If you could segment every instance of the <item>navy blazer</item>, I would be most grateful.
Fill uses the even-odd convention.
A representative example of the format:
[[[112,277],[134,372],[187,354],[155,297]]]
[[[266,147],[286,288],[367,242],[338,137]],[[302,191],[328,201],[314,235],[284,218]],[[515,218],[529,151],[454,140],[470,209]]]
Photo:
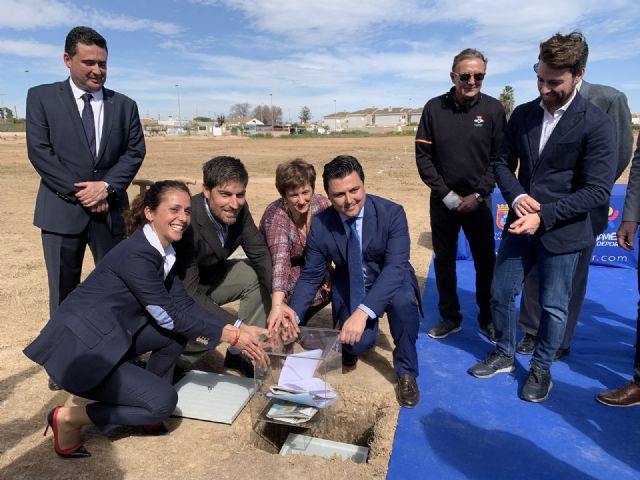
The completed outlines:
[[[416,298],[420,298],[418,285],[413,268],[409,262],[410,242],[407,220],[403,207],[383,198],[373,195],[366,195],[365,199],[362,237],[363,263],[371,274],[373,283],[367,290],[366,296],[362,303],[372,310],[379,318],[383,315],[388,305],[400,288],[413,288],[416,294]],[[349,317],[350,294],[347,249],[348,240],[340,214],[331,206],[313,217],[310,231],[307,241],[305,261],[304,267],[296,285],[290,304],[300,319],[303,318],[324,278],[328,261],[333,261],[335,268],[332,286],[332,302],[333,318],[337,320]]]
[[[24,351],[29,358],[45,367],[50,376],[68,390],[74,392],[84,392],[99,384],[123,358],[132,345],[133,338],[139,330],[149,322],[157,323],[159,328],[194,340],[201,337],[203,343],[208,342],[213,348],[219,340],[225,323],[196,304],[187,293],[172,269],[165,281],[162,255],[149,243],[142,231],[138,230],[128,239],[115,246],[104,258],[95,269],[61,304],[39,335]]]
[[[74,183],[85,181],[105,181],[114,188],[116,195],[110,197],[109,220],[113,222],[112,229],[114,234],[125,234],[120,210],[128,206],[126,190],[138,171],[146,153],[143,132],[135,102],[122,94],[103,88],[104,99],[103,103],[104,115],[102,136],[97,159],[93,157],[87,142],[78,108],[68,80],[60,82],[37,86],[30,89],[27,96],[26,119],[27,146],[29,159],[41,178],[35,206],[34,224],[41,229],[62,234],[76,234],[82,232],[89,222],[90,212],[81,205],[74,195],[78,190]]]
[[[593,243],[593,229],[589,211],[595,208],[608,203],[615,176],[617,161],[616,139],[612,122],[608,115],[576,92],[576,96],[553,131],[542,152],[538,154],[544,110],[539,106],[540,98],[517,107],[510,118],[494,166],[497,184],[510,207],[519,194],[528,194],[541,204],[541,223],[538,233],[544,247],[552,253],[559,254],[580,250]],[[510,224],[518,218],[511,208],[505,224]],[[502,236],[509,235],[506,227]],[[518,171],[517,180],[515,175],[516,167]]]

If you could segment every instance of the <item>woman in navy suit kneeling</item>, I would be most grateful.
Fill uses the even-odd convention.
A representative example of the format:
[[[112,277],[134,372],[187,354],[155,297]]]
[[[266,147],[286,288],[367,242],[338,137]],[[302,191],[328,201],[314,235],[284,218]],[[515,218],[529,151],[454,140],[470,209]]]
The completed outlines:
[[[74,290],[59,307],[39,335],[24,351],[29,358],[44,366],[50,377],[72,394],[97,401],[85,406],[58,406],[49,413],[47,420],[54,432],[54,450],[63,458],[79,458],[91,455],[80,443],[81,427],[92,424],[104,433],[120,425],[143,425],[150,433],[167,432],[161,421],[171,415],[177,402],[177,394],[171,383],[176,362],[187,340],[196,340],[213,348],[220,341],[229,343],[242,351],[254,363],[268,361],[259,343],[259,336],[268,332],[264,329],[242,325],[237,328],[213,316],[193,301],[172,269],[176,259],[172,242],[179,240],[190,223],[191,203],[189,190],[182,182],[162,181],[156,183],[134,201],[126,219],[132,236],[112,249],[85,281]],[[127,361],[145,352],[150,352],[146,370]]]

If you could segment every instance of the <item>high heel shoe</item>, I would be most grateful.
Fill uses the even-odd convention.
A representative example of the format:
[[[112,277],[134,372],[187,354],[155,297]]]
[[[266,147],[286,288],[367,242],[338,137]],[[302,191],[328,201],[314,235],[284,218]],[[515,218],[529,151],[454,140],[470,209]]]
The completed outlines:
[[[169,434],[169,430],[166,427],[163,422],[157,422],[157,423],[145,425],[143,426],[143,430],[147,435],[156,436],[164,436]]]
[[[90,457],[91,453],[80,443],[70,448],[64,449],[60,448],[58,441],[57,416],[58,411],[62,407],[58,406],[50,411],[47,417],[47,424],[43,436],[47,433],[49,427],[51,427],[54,435],[54,449],[57,454],[58,455],[63,458],[81,458]]]

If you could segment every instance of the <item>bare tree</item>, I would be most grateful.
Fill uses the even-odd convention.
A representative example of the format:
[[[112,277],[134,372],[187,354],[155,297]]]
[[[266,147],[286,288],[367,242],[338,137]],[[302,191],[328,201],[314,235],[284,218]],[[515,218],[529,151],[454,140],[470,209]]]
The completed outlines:
[[[514,108],[515,101],[515,97],[513,87],[506,85],[499,96],[499,101],[502,103],[507,119],[509,118]]]
[[[270,107],[269,105],[258,105],[253,109],[252,116],[253,117],[259,120],[266,125],[276,125],[282,123],[282,111],[281,107],[277,106]]]
[[[251,111],[251,107],[249,103],[245,102],[243,103],[238,103],[231,106],[229,116],[233,118],[244,118],[248,117]]]

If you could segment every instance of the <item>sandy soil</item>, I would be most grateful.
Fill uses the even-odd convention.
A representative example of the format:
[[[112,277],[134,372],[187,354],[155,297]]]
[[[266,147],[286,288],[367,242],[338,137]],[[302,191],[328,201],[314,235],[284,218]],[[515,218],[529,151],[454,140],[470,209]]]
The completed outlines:
[[[167,422],[172,434],[167,437],[145,437],[132,428],[106,438],[90,427],[84,431],[84,440],[94,457],[79,461],[66,461],[55,457],[51,432],[43,439],[46,413],[56,404],[75,404],[83,401],[64,392],[49,392],[45,372],[20,352],[40,330],[48,318],[48,293],[39,232],[31,223],[38,178],[27,159],[24,135],[5,134],[0,137],[0,190],[5,201],[5,227],[0,234],[0,253],[4,266],[0,281],[0,305],[2,332],[0,339],[0,400],[2,407],[0,426],[0,478],[81,478],[113,479],[216,478],[222,479],[267,478],[294,479],[307,478],[330,479],[347,478],[354,479],[385,478],[399,409],[394,396],[394,374],[391,362],[392,341],[385,322],[376,348],[363,357],[356,370],[343,375],[339,381],[342,398],[334,408],[334,417],[324,437],[370,446],[370,457],[367,464],[298,456],[280,457],[273,452],[283,432],[262,432],[265,441],[256,434],[249,409],[245,409],[231,426],[171,417]],[[415,168],[412,137],[342,139],[270,139],[152,138],[147,141],[148,153],[138,177],[155,180],[180,177],[200,178],[200,165],[212,156],[224,154],[240,157],[249,170],[250,180],[247,198],[257,222],[266,205],[278,196],[273,181],[277,163],[296,157],[306,158],[320,171],[323,164],[338,154],[352,154],[364,164],[367,191],[403,203],[408,215],[412,242],[412,261],[422,286],[430,259],[427,190],[419,179]],[[203,363],[204,368],[222,372],[222,353],[211,353]],[[319,324],[328,324],[330,313],[326,311],[320,313]],[[85,273],[92,268],[92,260],[87,255]],[[131,187],[130,195],[137,193],[137,187]],[[191,186],[194,193],[201,187]]]

